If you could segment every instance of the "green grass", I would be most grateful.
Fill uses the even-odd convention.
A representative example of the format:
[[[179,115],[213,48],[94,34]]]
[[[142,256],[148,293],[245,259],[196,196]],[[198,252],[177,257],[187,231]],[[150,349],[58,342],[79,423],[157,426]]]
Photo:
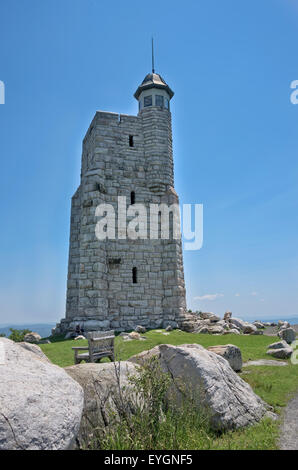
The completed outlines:
[[[221,344],[234,344],[241,349],[243,361],[262,359],[268,359],[266,352],[268,345],[278,340],[278,337],[239,335],[231,335],[217,336],[201,334],[187,333],[177,330],[172,331],[168,336],[152,330],[145,333],[146,341],[134,340],[125,342],[121,336],[117,336],[115,340],[115,349],[117,360],[126,360],[130,357],[144,350],[148,350],[159,344],[170,344],[177,345],[187,343],[198,343],[205,347]],[[210,432],[206,434],[199,426],[191,426],[186,423],[180,425],[180,431],[179,444],[179,449],[276,449],[280,423],[265,419],[256,425],[248,428],[219,435]],[[292,365],[289,360],[289,365],[284,367],[264,366],[250,366],[244,368],[241,377],[251,385],[254,391],[272,407],[276,413],[280,413],[287,402],[298,390],[298,365]],[[52,362],[62,367],[74,365],[72,346],[87,345],[87,340],[64,340],[60,338],[51,338],[52,343],[39,345]],[[159,448],[169,449],[161,440]]]
[[[267,346],[279,338],[266,336],[229,335],[217,336],[205,334],[188,333],[177,330],[172,331],[167,335],[151,330],[144,334],[146,341],[135,340],[124,342],[121,336],[117,336],[115,340],[115,346],[116,356],[118,360],[126,360],[130,357],[143,351],[148,350],[159,344],[168,344],[177,345],[187,343],[195,343],[200,344],[205,347],[221,344],[233,344],[239,347],[242,353],[243,361],[258,359],[268,359],[266,352]],[[74,355],[71,348],[74,346],[87,346],[87,340],[63,340],[60,338],[55,339],[51,338],[52,344],[40,344],[44,352],[54,364],[64,367],[74,364]]]

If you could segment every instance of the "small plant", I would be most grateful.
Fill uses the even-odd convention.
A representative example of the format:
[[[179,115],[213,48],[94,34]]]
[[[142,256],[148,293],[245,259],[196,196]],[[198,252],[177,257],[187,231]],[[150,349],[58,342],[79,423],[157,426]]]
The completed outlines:
[[[80,448],[108,450],[137,450],[194,448],[200,440],[202,448],[209,449],[214,435],[210,430],[208,413],[203,410],[198,410],[197,405],[198,401],[191,398],[191,393],[187,391],[187,387],[174,381],[170,374],[163,372],[157,358],[153,357],[140,367],[137,368],[137,374],[129,377],[131,387],[115,390],[108,395],[113,399],[113,406],[104,408],[108,418],[104,426],[102,422],[103,408],[99,406],[101,415],[98,419],[97,425],[93,424],[84,434],[86,438]],[[172,395],[171,390],[179,388],[180,401],[169,399]],[[115,363],[116,378],[120,379],[118,368]]]
[[[16,342],[20,342],[24,341],[24,338],[27,333],[31,333],[31,331],[27,329],[20,330],[12,328],[10,328],[11,333],[9,337],[9,339]]]

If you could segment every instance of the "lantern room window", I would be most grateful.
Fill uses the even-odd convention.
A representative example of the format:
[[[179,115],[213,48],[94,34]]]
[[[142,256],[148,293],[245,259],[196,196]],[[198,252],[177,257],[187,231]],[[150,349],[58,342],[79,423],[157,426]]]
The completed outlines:
[[[155,98],[155,105],[159,107],[164,107],[164,97],[161,95],[156,95]]]
[[[152,97],[151,95],[149,96],[145,96],[144,99],[144,107],[152,106]]]

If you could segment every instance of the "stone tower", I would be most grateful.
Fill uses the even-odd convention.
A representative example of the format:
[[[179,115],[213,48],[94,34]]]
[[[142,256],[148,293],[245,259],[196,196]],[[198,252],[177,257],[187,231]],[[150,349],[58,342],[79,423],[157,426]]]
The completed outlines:
[[[104,329],[129,330],[139,324],[151,328],[171,325],[176,328],[184,321],[186,308],[182,249],[181,240],[171,236],[166,239],[149,237],[149,204],[178,204],[178,197],[174,189],[174,182],[170,101],[174,93],[159,74],[152,73],[146,76],[134,95],[138,102],[139,111],[137,116],[97,111],[83,141],[80,185],[72,199],[66,310],[66,315],[53,331],[58,334],[73,330],[78,323],[87,331]],[[126,197],[126,206],[144,204],[148,209],[148,238],[129,239],[116,230],[116,239],[97,240],[95,229],[98,219],[95,212],[99,204],[111,204],[115,211],[117,224],[119,196]]]

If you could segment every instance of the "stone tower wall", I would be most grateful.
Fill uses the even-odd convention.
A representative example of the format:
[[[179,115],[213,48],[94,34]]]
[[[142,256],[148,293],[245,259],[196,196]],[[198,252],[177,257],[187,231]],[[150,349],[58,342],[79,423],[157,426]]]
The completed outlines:
[[[170,112],[165,109],[150,107],[141,111],[138,116],[121,115],[105,112],[97,112],[90,126],[83,142],[81,181],[80,187],[72,198],[71,225],[66,311],[66,316],[57,327],[57,332],[71,330],[78,322],[87,330],[114,328],[118,330],[130,329],[139,324],[149,327],[156,327],[169,324],[176,326],[181,322],[186,308],[181,240],[149,240],[149,203],[157,204],[178,202],[178,197],[174,190],[171,118]],[[97,204],[104,203],[112,204],[117,217],[118,196],[126,196],[128,207],[132,190],[135,194],[135,203],[145,204],[148,209],[148,239],[126,240],[118,239],[116,229],[116,239],[99,241],[95,235],[95,228],[98,218],[94,215]],[[132,268],[137,268],[137,283],[132,283]],[[129,136],[133,136],[133,148],[129,144]]]

